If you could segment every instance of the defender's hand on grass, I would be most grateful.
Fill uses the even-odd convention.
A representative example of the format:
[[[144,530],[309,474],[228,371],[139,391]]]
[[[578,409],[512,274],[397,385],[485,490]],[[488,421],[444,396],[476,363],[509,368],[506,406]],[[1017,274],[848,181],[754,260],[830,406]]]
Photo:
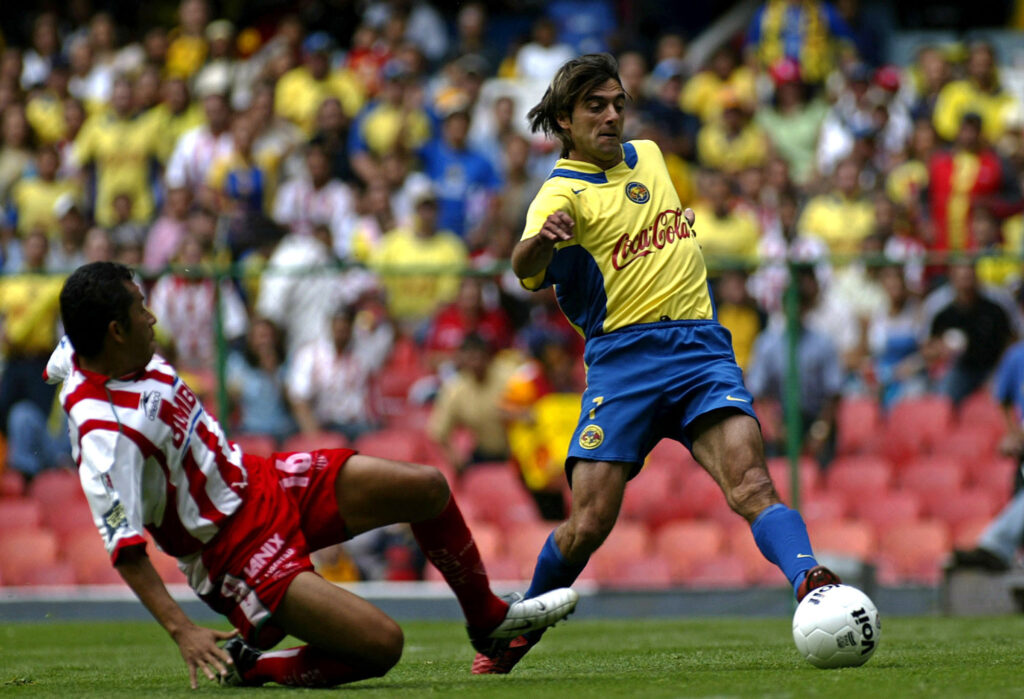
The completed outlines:
[[[197,668],[201,670],[211,682],[216,680],[215,672],[222,676],[227,676],[227,666],[233,664],[232,657],[217,644],[239,635],[237,630],[221,631],[194,625],[190,625],[172,635],[189,669],[190,685],[192,689],[198,689]]]

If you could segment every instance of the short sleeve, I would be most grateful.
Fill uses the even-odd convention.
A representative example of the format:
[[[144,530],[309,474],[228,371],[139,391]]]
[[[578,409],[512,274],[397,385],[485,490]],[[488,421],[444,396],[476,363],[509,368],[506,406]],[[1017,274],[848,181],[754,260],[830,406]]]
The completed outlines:
[[[562,211],[566,213],[579,225],[579,218],[575,201],[571,197],[574,196],[559,185],[553,184],[549,181],[538,193],[531,204],[527,213],[525,225],[521,240],[527,240],[537,235],[549,215],[557,211]],[[522,285],[529,290],[537,290],[550,284],[551,280],[547,278],[546,270],[534,276],[521,280]]]

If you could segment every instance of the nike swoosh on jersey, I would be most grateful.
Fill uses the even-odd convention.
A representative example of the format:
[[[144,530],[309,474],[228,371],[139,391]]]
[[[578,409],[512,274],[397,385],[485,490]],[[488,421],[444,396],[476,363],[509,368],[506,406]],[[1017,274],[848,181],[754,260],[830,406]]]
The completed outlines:
[[[588,188],[581,188],[578,190],[573,189],[570,191],[572,191],[574,195],[578,195],[587,189]]]
[[[745,399],[734,397],[730,395],[728,395],[724,398],[729,401],[748,403],[749,403],[749,401]]]

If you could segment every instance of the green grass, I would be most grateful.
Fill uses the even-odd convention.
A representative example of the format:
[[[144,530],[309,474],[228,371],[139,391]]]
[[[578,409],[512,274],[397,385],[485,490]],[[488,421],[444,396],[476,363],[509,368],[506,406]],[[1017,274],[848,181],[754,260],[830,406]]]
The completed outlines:
[[[883,698],[973,696],[1024,696],[1024,617],[968,619],[885,617],[882,641],[874,657],[862,668],[818,671],[796,655],[786,619],[729,619],[613,621],[575,620],[553,630],[510,676],[472,677],[469,672],[472,653],[461,628],[455,623],[407,623],[405,657],[385,678],[355,684],[347,689],[362,698],[403,694],[407,696],[514,697],[519,699],[626,696],[659,697],[715,696],[824,697],[875,696]],[[0,628],[0,696],[190,696],[185,668],[173,644],[153,622],[10,624]],[[200,692],[226,694],[261,692],[276,695],[289,690],[278,687],[256,690],[224,690],[203,680]]]

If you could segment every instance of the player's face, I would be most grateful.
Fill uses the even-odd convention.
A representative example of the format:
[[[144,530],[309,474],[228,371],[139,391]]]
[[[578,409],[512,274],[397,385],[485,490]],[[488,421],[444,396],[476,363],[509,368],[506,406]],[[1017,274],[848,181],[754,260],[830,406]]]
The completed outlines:
[[[155,334],[153,328],[156,322],[156,318],[144,305],[142,293],[134,283],[126,281],[125,284],[134,298],[129,309],[129,324],[126,329],[126,349],[131,359],[132,370],[142,369],[151,359],[155,350]]]
[[[606,169],[615,165],[622,159],[621,143],[626,95],[620,84],[615,79],[610,79],[578,101],[574,107],[571,119],[561,117],[558,121],[561,128],[569,130],[573,145],[569,158],[593,164]]]

